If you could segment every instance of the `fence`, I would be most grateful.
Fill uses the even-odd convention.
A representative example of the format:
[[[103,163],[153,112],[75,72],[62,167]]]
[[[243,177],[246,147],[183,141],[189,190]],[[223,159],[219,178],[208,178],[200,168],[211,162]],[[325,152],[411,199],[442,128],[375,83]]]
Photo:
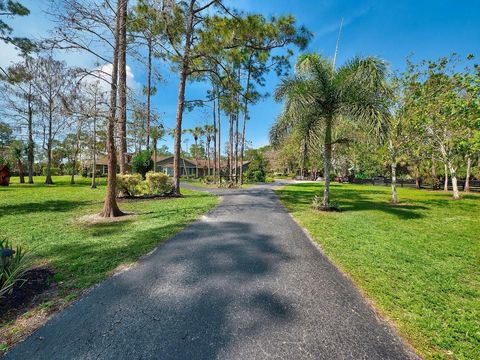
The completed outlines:
[[[365,179],[353,179],[349,182],[356,184],[381,185],[386,186],[390,186],[391,182],[391,178],[381,178]],[[397,187],[403,187],[416,188],[417,186],[415,179],[403,180],[405,179],[401,179],[397,180]],[[480,180],[470,180],[470,191],[475,192],[480,192]],[[457,180],[459,190],[464,190],[466,180],[462,179]],[[434,190],[433,185],[425,184],[420,183],[420,188]],[[444,189],[444,182],[442,179],[436,189]],[[452,190],[451,178],[448,182],[448,189]]]

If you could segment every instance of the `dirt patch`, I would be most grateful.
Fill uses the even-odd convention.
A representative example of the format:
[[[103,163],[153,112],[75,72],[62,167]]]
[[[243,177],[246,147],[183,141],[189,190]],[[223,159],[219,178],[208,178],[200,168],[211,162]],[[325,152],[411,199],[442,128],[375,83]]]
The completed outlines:
[[[98,214],[92,214],[83,216],[77,219],[76,222],[79,223],[87,225],[92,225],[102,223],[110,223],[119,222],[127,220],[130,220],[136,216],[138,215],[134,213],[124,213],[124,215],[116,217],[105,218],[101,216]]]

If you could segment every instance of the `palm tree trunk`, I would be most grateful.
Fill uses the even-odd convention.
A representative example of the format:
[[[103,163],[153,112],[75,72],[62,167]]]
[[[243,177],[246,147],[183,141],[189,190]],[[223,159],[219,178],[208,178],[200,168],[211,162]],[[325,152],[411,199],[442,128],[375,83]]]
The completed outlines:
[[[120,173],[124,174],[127,172],[125,156],[127,152],[127,67],[127,12],[127,4],[128,0],[121,0],[122,7],[120,15],[120,21],[119,42],[118,46],[119,50],[118,61],[118,101],[119,99],[118,108],[119,113],[118,116],[118,132],[120,156]]]
[[[469,157],[467,157],[466,178],[465,177],[464,191],[466,193],[470,192],[470,181],[471,163],[471,158]]]
[[[127,0],[119,0],[117,4],[117,14],[116,33],[115,46],[112,64],[112,72],[110,100],[110,112],[107,123],[107,139],[108,167],[107,190],[103,209],[99,215],[103,217],[115,217],[123,215],[123,213],[118,207],[116,200],[116,178],[117,158],[114,135],[117,99],[117,90],[118,68],[120,27],[122,23],[121,18],[121,13],[123,10],[122,2]]]
[[[207,140],[206,144],[207,148],[206,150],[207,156],[207,173],[209,177],[211,174],[210,150],[210,145],[211,139],[210,136]]]
[[[197,179],[199,174],[198,171],[198,151],[197,138],[194,139],[195,143],[194,155],[196,164],[196,177]]]
[[[325,135],[324,154],[324,175],[325,179],[324,192],[322,204],[323,209],[328,210],[330,206],[330,176],[331,164],[332,142],[332,118],[328,117],[326,121]]]

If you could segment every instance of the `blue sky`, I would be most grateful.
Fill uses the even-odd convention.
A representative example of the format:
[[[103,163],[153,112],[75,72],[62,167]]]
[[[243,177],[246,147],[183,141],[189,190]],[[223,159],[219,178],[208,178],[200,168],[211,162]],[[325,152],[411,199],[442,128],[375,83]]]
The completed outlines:
[[[462,55],[472,53],[480,57],[480,1],[476,0],[378,0],[374,1],[346,0],[229,0],[230,5],[247,12],[258,12],[267,16],[272,15],[293,14],[300,24],[304,25],[315,34],[308,48],[309,52],[319,52],[329,57],[333,55],[341,17],[344,21],[337,64],[342,64],[345,60],[357,55],[375,55],[387,60],[393,70],[403,69],[407,55],[412,55],[416,60],[433,59],[456,52]],[[247,139],[256,147],[268,144],[268,130],[281,109],[281,104],[277,104],[271,97],[251,108],[250,119],[247,128]],[[178,79],[176,75],[168,72],[167,67],[161,67],[161,71],[166,81],[158,86],[158,92],[153,101],[155,108],[160,112],[167,128],[174,126]],[[31,9],[30,17],[13,21],[17,34],[39,37],[45,34],[52,25],[42,10],[48,6],[48,0],[29,0],[22,2]],[[186,128],[204,124],[211,120],[209,116],[211,110],[207,109],[184,113],[184,124]],[[208,86],[196,83],[187,85],[187,98],[196,99],[203,98]],[[0,44],[0,65],[3,66],[15,59],[15,51],[4,44]],[[142,66],[131,61],[130,64],[137,89],[145,80],[145,72]],[[92,66],[91,59],[73,54],[61,56],[73,65]],[[263,91],[272,94],[279,79],[272,73],[267,79],[267,84]],[[171,139],[166,139],[166,143],[171,146]]]

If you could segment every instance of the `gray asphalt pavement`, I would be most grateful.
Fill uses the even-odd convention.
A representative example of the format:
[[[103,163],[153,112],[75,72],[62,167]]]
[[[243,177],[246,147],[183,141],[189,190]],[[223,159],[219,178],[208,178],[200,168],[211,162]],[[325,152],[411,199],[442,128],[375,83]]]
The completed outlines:
[[[416,357],[387,323],[379,318],[348,279],[341,274],[311,242],[298,225],[291,219],[268,186],[239,190],[215,190],[224,199],[217,208],[156,249],[153,253],[141,259],[136,267],[106,280],[77,302],[56,316],[6,355],[7,359],[278,359],[407,359]]]

